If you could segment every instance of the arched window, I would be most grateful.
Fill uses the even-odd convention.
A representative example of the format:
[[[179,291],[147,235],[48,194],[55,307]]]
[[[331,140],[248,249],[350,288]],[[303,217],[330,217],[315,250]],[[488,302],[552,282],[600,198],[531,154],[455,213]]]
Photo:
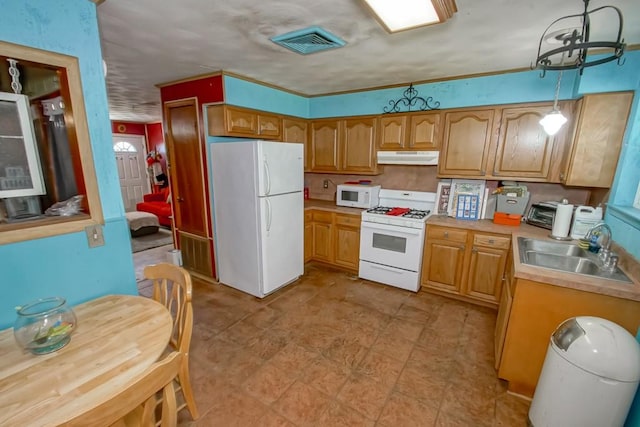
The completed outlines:
[[[116,152],[137,152],[137,148],[128,142],[124,141],[119,141],[113,145],[113,150]]]

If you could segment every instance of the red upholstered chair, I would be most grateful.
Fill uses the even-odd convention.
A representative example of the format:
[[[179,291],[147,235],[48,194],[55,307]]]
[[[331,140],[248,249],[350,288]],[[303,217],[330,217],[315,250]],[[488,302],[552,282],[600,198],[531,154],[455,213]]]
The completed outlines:
[[[159,223],[161,226],[171,227],[172,223],[171,219],[172,213],[171,208],[170,187],[162,188],[159,193],[154,193],[143,195],[143,202],[138,203],[136,206],[137,211],[152,213],[158,217]]]

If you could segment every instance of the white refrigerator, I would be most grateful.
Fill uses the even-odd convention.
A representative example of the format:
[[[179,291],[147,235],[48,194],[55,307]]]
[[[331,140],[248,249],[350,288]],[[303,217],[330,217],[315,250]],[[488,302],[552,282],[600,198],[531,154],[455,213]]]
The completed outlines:
[[[212,179],[214,236],[219,282],[260,298],[295,280],[303,274],[304,205],[303,194],[304,167],[303,162],[303,144],[262,141],[252,141],[213,143],[210,147],[210,156]]]

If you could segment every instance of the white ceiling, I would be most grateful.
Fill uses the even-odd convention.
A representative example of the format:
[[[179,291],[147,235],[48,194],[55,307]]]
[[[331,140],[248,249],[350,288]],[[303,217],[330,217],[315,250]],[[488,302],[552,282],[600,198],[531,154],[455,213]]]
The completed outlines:
[[[107,0],[98,7],[103,55],[108,68],[107,87],[111,120],[150,122],[161,120],[160,95],[156,84],[222,70],[242,75],[307,95],[313,95],[444,78],[448,77],[529,67],[535,59],[539,40],[546,27],[561,16],[580,13],[584,8],[581,0],[456,0],[458,11],[447,23],[394,34],[387,34],[365,8],[361,0],[183,0],[179,1],[137,0]],[[346,47],[303,56],[271,43],[269,37],[311,26],[318,25],[347,41]],[[621,9],[625,18],[623,36],[628,45],[640,45],[640,0],[592,0],[590,9],[611,4]],[[592,41],[605,29],[595,21],[592,25]]]

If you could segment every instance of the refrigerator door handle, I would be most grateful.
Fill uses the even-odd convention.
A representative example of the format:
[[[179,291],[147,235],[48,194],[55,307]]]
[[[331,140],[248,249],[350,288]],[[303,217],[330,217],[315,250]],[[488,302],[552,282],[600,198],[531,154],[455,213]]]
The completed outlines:
[[[265,195],[270,195],[270,188],[271,184],[270,179],[270,173],[268,163],[266,159],[265,159],[263,163],[264,163],[265,179],[266,188],[265,189]]]
[[[267,220],[266,231],[269,232],[271,228],[272,218],[272,208],[270,200],[267,197],[265,200],[267,204]]]

